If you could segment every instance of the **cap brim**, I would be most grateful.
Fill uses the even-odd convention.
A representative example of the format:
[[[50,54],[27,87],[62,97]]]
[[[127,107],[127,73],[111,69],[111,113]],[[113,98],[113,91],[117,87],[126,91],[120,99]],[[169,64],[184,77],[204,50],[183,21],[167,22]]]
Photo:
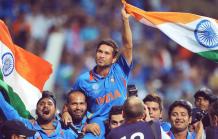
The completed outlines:
[[[24,131],[23,131],[22,135],[27,136],[25,137],[30,137],[35,135],[36,131],[27,129]]]

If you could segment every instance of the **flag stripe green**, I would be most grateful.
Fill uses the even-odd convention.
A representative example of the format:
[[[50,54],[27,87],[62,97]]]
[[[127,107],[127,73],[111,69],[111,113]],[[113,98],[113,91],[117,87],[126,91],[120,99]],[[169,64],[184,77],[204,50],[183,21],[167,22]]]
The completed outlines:
[[[198,53],[197,54],[208,59],[213,61],[218,62],[218,50],[214,50],[210,51],[206,51]]]
[[[16,92],[14,92],[12,88],[4,82],[2,76],[3,78],[2,73],[1,71],[0,74],[0,87],[1,91],[5,94],[3,94],[7,102],[15,108],[19,114],[21,116],[25,118],[32,118],[30,112],[26,110],[26,108],[23,102],[19,96],[18,96]]]

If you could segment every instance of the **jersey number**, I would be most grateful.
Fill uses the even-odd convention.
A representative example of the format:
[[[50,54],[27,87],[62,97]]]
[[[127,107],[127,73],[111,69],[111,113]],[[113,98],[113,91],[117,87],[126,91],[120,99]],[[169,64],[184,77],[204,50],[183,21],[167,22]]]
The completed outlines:
[[[132,134],[130,138],[131,139],[135,139],[137,137],[141,138],[139,139],[144,139],[144,134],[140,132],[135,132],[137,133]],[[119,139],[126,139],[126,136],[123,137]]]

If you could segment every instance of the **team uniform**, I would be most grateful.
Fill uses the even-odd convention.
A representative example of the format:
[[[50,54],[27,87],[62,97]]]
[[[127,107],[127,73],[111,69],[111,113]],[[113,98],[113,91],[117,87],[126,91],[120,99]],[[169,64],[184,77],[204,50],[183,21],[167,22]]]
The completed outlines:
[[[84,127],[87,123],[90,118],[91,118],[92,114],[90,112],[86,112],[86,113],[83,117],[82,121],[80,123],[76,124],[71,123],[71,124],[67,126],[62,122],[62,127],[66,127],[63,129],[69,129],[73,130],[76,134],[76,138],[79,138],[83,136],[83,132],[82,131]]]
[[[163,130],[163,131],[168,132],[169,132],[171,128],[171,124],[168,122],[161,121],[160,123],[161,127]]]
[[[190,132],[188,131],[186,138],[187,139],[195,139],[196,137],[196,133],[194,132]],[[175,138],[172,131],[170,131],[167,133],[171,139],[175,139]]]
[[[83,127],[87,124],[87,121],[91,118],[92,114],[90,112],[86,112],[86,113],[83,118],[81,122],[82,123],[76,124],[72,124],[72,125],[78,132],[82,132]]]
[[[97,122],[99,125],[101,129],[101,134],[99,138],[101,138],[105,133],[104,121],[108,119],[109,112],[112,106],[117,105],[123,105],[127,97],[127,90],[126,88],[128,80],[128,76],[130,71],[130,65],[128,65],[125,59],[122,55],[120,55],[116,63],[112,64],[112,65],[108,74],[106,77],[102,77],[95,72],[96,67],[92,70],[89,72],[82,74],[77,80],[73,88],[73,89],[80,90],[84,91],[86,96],[87,96],[88,110],[89,111],[93,114],[90,123]]]
[[[150,123],[142,121],[138,121],[138,122],[124,124],[119,127],[116,128],[111,130],[112,131],[108,134],[107,139],[141,139],[156,139],[154,138],[163,139],[170,139],[168,135],[163,130],[160,125],[160,124],[155,123],[155,129],[152,130],[152,125]],[[156,137],[155,135],[156,133]]]
[[[26,128],[27,126],[28,128],[36,131],[36,135],[35,133],[34,137],[29,137],[29,139],[41,139],[39,138],[46,139],[76,139],[76,135],[74,131],[73,132],[70,128],[66,129],[63,129],[61,126],[61,122],[60,124],[59,120],[55,120],[53,124],[54,124],[55,128],[56,127],[54,132],[52,134],[48,135],[46,134],[37,122],[38,121],[30,122],[28,119],[22,118],[12,106],[6,102],[2,94],[2,92],[0,92],[0,108],[3,112],[7,120],[15,120],[15,119],[20,121],[25,124]]]

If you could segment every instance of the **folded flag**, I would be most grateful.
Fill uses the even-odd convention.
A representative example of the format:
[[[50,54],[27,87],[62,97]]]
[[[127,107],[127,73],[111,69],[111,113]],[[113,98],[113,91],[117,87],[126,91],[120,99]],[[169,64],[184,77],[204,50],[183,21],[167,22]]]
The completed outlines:
[[[147,12],[132,5],[128,3],[124,0],[122,0],[123,3],[127,12],[132,15],[135,19],[144,24],[157,28],[165,34],[170,38],[185,48],[189,50],[194,53],[196,53],[208,59],[218,62],[218,21],[214,19],[189,13],[169,12]]]
[[[37,102],[41,96],[41,92],[45,83],[52,71],[51,65],[46,61],[19,47],[14,44],[12,40],[7,27],[4,22],[0,20],[0,70],[1,68],[0,77],[0,88],[4,93],[6,99],[18,112],[22,117],[28,118],[35,115],[35,110]]]

